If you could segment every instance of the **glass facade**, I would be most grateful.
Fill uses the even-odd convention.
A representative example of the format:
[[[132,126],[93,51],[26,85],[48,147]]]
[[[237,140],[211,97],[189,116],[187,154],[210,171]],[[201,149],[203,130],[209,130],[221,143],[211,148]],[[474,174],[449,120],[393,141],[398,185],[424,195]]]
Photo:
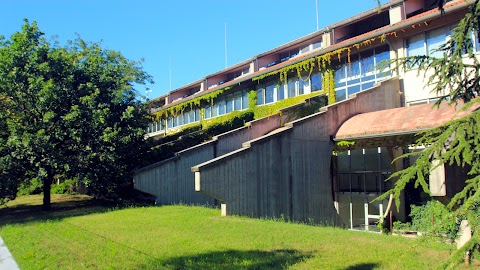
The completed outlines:
[[[350,95],[372,87],[374,83],[380,80],[386,74],[379,71],[376,67],[383,60],[390,59],[390,54],[388,46],[384,45],[358,54],[352,55],[348,64],[345,59],[335,71],[335,86],[337,101],[345,100]],[[257,105],[270,104],[285,99],[322,90],[322,74],[317,72],[312,74],[308,72],[303,72],[300,78],[293,76],[285,83],[279,85],[276,81],[263,84],[257,87]],[[248,109],[248,92],[245,90],[240,90],[216,98],[212,104],[204,107],[204,119],[208,119],[227,114],[233,111],[243,110]],[[187,110],[175,117],[170,117],[163,122],[151,123],[146,132],[151,133],[200,121],[200,117],[199,108],[192,110]],[[291,57],[296,54],[292,51],[285,53]],[[438,44],[431,42],[432,48]],[[315,46],[309,44],[310,50]],[[321,42],[316,45],[320,46]]]
[[[206,106],[204,113],[204,119],[208,119],[226,114],[235,111],[248,109],[248,94],[246,90],[242,90],[240,91],[236,91],[227,95],[219,97],[214,100],[213,106]],[[258,97],[263,100],[265,98],[262,96]]]
[[[438,28],[412,36],[406,39],[406,50],[407,56],[416,56],[425,55],[435,57],[442,57],[441,52],[436,51],[440,46],[446,42],[449,37],[451,33],[450,31],[451,27],[449,26]]]
[[[338,172],[338,179],[336,191],[341,192],[378,193],[381,193],[391,188],[391,182],[384,182],[390,176],[393,169],[391,165],[392,160],[388,153],[386,148],[380,147],[382,148],[373,148],[353,150],[342,152],[337,156]]]
[[[378,68],[382,65],[382,61],[390,59],[390,51],[388,45],[382,46],[354,55],[350,56],[350,63],[347,63],[345,59],[338,67],[335,72],[335,82],[336,100],[339,101],[347,99],[349,95],[371,88],[377,82],[382,80],[385,76],[389,76],[391,74]]]

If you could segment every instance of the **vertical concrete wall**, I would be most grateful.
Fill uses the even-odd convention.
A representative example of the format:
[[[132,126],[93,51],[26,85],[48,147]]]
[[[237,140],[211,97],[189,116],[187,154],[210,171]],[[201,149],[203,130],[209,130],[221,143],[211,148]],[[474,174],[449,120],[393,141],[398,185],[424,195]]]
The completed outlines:
[[[134,176],[134,187],[139,190],[156,196],[156,204],[175,204],[179,203],[192,204],[214,204],[214,198],[195,192],[194,185],[194,175],[191,171],[191,167],[237,149],[241,148],[243,142],[259,137],[279,127],[281,119],[279,115],[275,115],[249,122],[245,126],[217,136],[210,141],[182,151],[177,153],[173,158],[148,166],[137,171]]]
[[[196,174],[196,190],[216,198],[225,203],[228,214],[243,215],[255,217],[263,217],[288,218],[295,221],[329,224],[340,224],[340,219],[334,207],[331,164],[331,154],[334,146],[331,138],[343,122],[355,114],[392,108],[400,106],[400,89],[399,80],[395,78],[384,82],[379,86],[367,91],[359,93],[351,99],[329,106],[324,111],[289,123],[284,127],[264,136],[246,143],[243,148],[228,154],[198,165],[191,168]]]
[[[226,203],[228,214],[244,215],[255,217],[272,217],[289,219],[297,221],[334,224],[336,215],[332,202],[330,182],[318,181],[317,176],[321,174],[329,175],[330,170],[328,162],[321,162],[317,164],[308,160],[330,160],[330,141],[312,140],[294,140],[292,128],[285,128],[280,131],[252,141],[244,148],[217,159],[218,163],[211,163],[200,170],[200,191],[215,197]],[[321,196],[329,193],[330,196]]]
[[[189,169],[190,164],[197,164],[213,158],[215,150],[214,141],[196,147],[196,151],[188,152],[176,156],[172,158],[152,165],[141,169],[136,172],[134,176],[134,187],[139,190],[156,196],[156,204],[175,204],[179,203],[194,204],[213,204],[215,199],[207,197],[202,194],[195,193],[193,190],[194,182],[193,177]]]

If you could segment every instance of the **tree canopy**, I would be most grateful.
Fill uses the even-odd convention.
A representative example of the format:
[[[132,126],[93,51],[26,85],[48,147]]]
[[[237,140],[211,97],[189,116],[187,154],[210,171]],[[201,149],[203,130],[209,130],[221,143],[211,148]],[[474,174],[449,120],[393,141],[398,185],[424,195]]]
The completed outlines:
[[[426,147],[423,151],[405,154],[400,158],[417,157],[416,162],[410,166],[393,174],[390,179],[397,179],[394,188],[380,198],[384,198],[390,194],[394,195],[398,204],[402,192],[408,183],[413,182],[416,187],[421,187],[425,192],[430,194],[428,176],[433,169],[444,164],[455,165],[468,169],[467,178],[464,188],[453,197],[448,206],[456,214],[458,224],[463,220],[467,220],[473,232],[472,238],[460,249],[454,253],[450,261],[440,267],[451,267],[462,261],[465,255],[480,247],[480,125],[480,112],[477,108],[469,115],[449,122],[439,127],[420,133],[421,137],[415,144],[419,147]],[[406,70],[415,68],[426,77],[426,84],[432,86],[432,91],[441,96],[436,105],[447,101],[452,106],[460,106],[463,110],[480,103],[478,97],[480,93],[480,63],[473,51],[472,33],[479,33],[480,11],[480,1],[476,0],[466,15],[452,31],[451,38],[437,50],[444,57],[420,56],[413,56],[392,60],[393,63]],[[445,89],[449,89],[444,95]],[[441,5],[444,1],[439,1]]]
[[[0,123],[2,127],[0,133],[0,198],[14,198],[18,185],[22,182],[37,178],[43,183],[44,200],[44,209],[50,208],[50,188],[53,181],[59,177],[66,179],[77,179],[85,184],[91,193],[98,196],[118,196],[123,189],[131,185],[131,173],[140,159],[145,146],[144,141],[144,134],[148,121],[146,108],[137,98],[133,83],[142,84],[152,79],[142,70],[141,63],[128,60],[119,52],[103,49],[99,43],[91,43],[78,38],[64,46],[48,42],[35,22],[30,23],[26,19],[21,31],[13,34],[9,40],[0,41]]]

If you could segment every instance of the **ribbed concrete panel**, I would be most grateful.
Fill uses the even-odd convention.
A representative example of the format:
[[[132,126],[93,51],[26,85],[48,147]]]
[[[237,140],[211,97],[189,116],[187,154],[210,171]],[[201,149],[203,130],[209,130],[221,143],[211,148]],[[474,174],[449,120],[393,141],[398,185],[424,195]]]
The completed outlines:
[[[360,93],[348,100],[329,106],[323,111],[289,123],[284,127],[244,144],[244,148],[198,165],[192,168],[199,176],[199,191],[214,197],[226,204],[228,214],[241,215],[256,217],[266,217],[285,218],[301,222],[311,222],[325,224],[342,224],[334,206],[331,162],[333,147],[332,138],[342,123],[356,114],[398,107],[400,106],[400,87],[399,80],[394,78],[370,90]]]
[[[194,177],[190,170],[191,164],[197,164],[213,158],[215,149],[215,143],[211,142],[201,145],[197,150],[184,153],[180,153],[176,156],[170,159],[158,163],[138,171],[134,177],[135,188],[142,191],[156,196],[156,204],[175,204],[179,203],[194,204],[208,204],[213,205],[214,199],[194,191]]]
[[[217,136],[213,138],[213,140],[179,152],[172,158],[149,166],[138,170],[134,176],[134,187],[139,190],[156,196],[156,204],[175,204],[179,203],[192,204],[215,204],[214,197],[195,192],[195,179],[190,167],[212,159],[219,155],[233,151],[241,148],[243,142],[259,137],[279,127],[281,118],[278,114],[268,117],[249,122],[245,126]]]
[[[218,139],[217,146],[217,156],[220,156],[229,153],[242,147],[242,143],[259,137],[264,135],[269,132],[278,128],[281,124],[281,117],[277,114],[271,116],[249,122],[245,126],[220,135],[215,137]]]

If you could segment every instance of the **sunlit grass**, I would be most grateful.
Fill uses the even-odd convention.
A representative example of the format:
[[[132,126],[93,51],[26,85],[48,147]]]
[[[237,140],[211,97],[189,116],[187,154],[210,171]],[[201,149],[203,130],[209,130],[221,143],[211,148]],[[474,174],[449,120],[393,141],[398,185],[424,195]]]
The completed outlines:
[[[46,214],[38,211],[30,213],[26,210],[15,217],[11,213],[17,208],[36,203],[40,199],[36,197],[22,197],[10,203],[8,209],[0,209],[0,233],[21,269],[431,269],[446,259],[453,247],[449,245],[370,233],[355,232],[342,229],[311,226],[267,220],[252,219],[240,217],[221,217],[218,209],[184,206],[138,207],[115,210],[89,203],[87,196],[77,200],[83,207],[76,210],[66,207],[59,209],[55,203],[53,213]],[[56,201],[68,202],[68,197],[55,197]]]

